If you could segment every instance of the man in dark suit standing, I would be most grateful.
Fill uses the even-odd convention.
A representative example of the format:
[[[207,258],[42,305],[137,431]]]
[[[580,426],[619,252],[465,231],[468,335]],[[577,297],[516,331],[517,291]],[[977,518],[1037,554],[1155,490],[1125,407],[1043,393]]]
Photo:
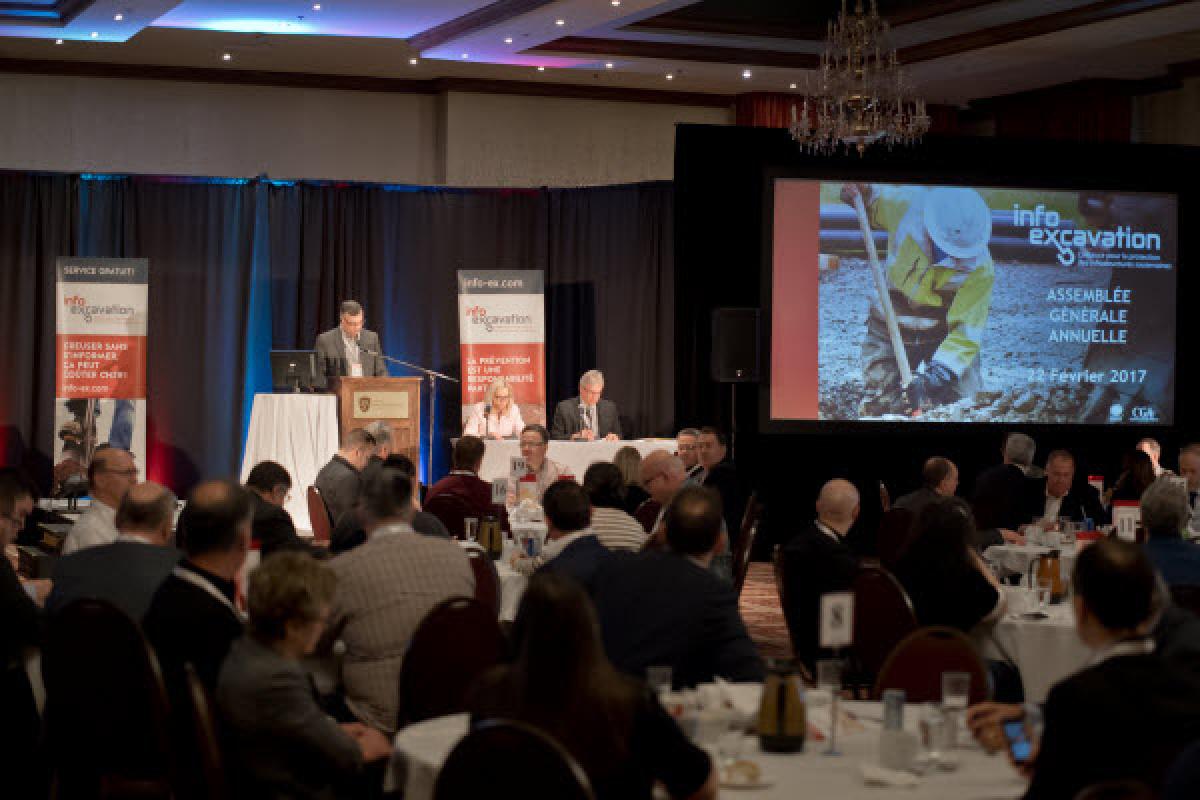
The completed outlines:
[[[811,670],[819,655],[818,631],[821,595],[849,590],[859,568],[858,559],[845,543],[844,538],[856,520],[860,510],[860,499],[857,489],[848,481],[836,479],[828,482],[821,489],[816,504],[817,518],[809,528],[796,535],[784,548],[783,588],[784,614],[791,636],[796,657]]]
[[[192,491],[179,523],[185,530],[185,558],[166,579],[153,598],[142,625],[147,637],[156,650],[171,697],[184,700],[184,663],[192,662],[201,680],[210,691],[214,689],[221,664],[232,642],[243,633],[243,621],[235,605],[235,578],[242,566],[250,544],[252,511],[248,491],[232,481],[215,480],[202,483]]]
[[[1154,641],[1148,635],[1163,599],[1158,596],[1156,574],[1141,546],[1117,540],[1101,540],[1080,553],[1074,569],[1074,609],[1079,638],[1095,652],[1090,666],[1052,687],[1044,708],[1045,728],[1037,750],[1026,800],[1074,797],[1087,786],[1105,781],[1136,780],[1160,790],[1166,769],[1184,747],[1200,738],[1200,678],[1154,652]]]
[[[1024,544],[1024,537],[1017,532],[1020,526],[1031,521],[1024,511],[1029,481],[1028,475],[1036,449],[1035,441],[1025,434],[1010,433],[1005,438],[1002,448],[1003,462],[980,473],[976,480],[971,502],[977,534],[975,546],[981,552],[988,547],[1005,543]]]
[[[338,327],[322,333],[317,336],[314,348],[317,354],[319,371],[327,377],[350,376],[387,376],[388,372],[377,333],[363,328],[365,316],[362,306],[355,300],[347,300],[340,305],[340,323]]]
[[[1085,483],[1075,484],[1076,467],[1074,457],[1067,450],[1055,450],[1048,455],[1045,470],[1045,478],[1029,482],[1025,511],[1025,521],[1047,519],[1056,520],[1062,516],[1077,521],[1089,517],[1097,524],[1105,522],[1107,517],[1095,487]]]
[[[618,440],[623,438],[617,408],[614,403],[601,397],[604,387],[604,375],[598,370],[590,370],[581,377],[579,385],[579,395],[560,402],[555,409],[550,437],[557,440],[577,440],[592,441],[597,439]]]
[[[247,477],[245,486],[249,491],[253,508],[252,531],[252,541],[259,546],[262,558],[266,558],[275,552],[283,550],[295,550],[311,552],[311,546],[297,535],[291,516],[283,507],[292,488],[291,476],[283,466],[273,461],[263,461],[254,466]]]
[[[732,459],[728,456],[728,439],[722,431],[712,426],[701,427],[698,443],[699,460],[702,470],[696,477],[704,487],[714,489],[721,497],[723,514],[732,547],[735,551],[739,545],[741,526],[748,499],[748,490]]]
[[[79,598],[98,598],[110,602],[136,622],[141,622],[155,593],[178,563],[182,554],[167,544],[171,537],[175,503],[175,494],[155,483],[145,482],[134,486],[128,491],[117,509],[115,524],[119,534],[116,542],[80,550],[60,558],[55,567],[52,590],[46,602],[47,611],[54,614]]]
[[[688,486],[677,493],[666,512],[664,529],[669,551],[634,554],[613,553],[609,564],[594,575],[593,594],[607,655],[619,669],[642,678],[650,666],[671,666],[674,686],[687,687],[713,681],[716,676],[731,681],[761,681],[764,675],[763,663],[746,631],[733,589],[708,571],[712,556],[722,546],[720,505],[714,491]]]

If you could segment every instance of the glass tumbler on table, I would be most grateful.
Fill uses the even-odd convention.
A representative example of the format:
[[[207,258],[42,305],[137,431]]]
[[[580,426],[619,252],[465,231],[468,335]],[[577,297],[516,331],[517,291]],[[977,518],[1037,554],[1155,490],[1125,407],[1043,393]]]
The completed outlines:
[[[841,754],[837,747],[837,721],[839,710],[838,697],[842,688],[841,677],[842,664],[840,660],[834,659],[825,659],[817,661],[816,668],[816,686],[820,693],[829,697],[830,729],[829,744],[823,755],[837,756]]]
[[[965,716],[969,701],[970,685],[970,674],[965,672],[953,671],[942,672],[942,710],[945,717],[947,747],[952,747],[959,737],[959,731],[965,727]]]

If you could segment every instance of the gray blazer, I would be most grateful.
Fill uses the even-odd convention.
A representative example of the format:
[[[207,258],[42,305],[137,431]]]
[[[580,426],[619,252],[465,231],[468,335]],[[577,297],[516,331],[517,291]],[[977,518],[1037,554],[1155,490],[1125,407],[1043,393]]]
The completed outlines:
[[[347,376],[351,372],[346,356],[343,334],[339,326],[318,335],[314,347],[318,361],[318,372],[327,377]],[[364,376],[388,376],[388,371],[383,357],[378,333],[365,329],[360,332],[359,340],[360,356]]]
[[[579,406],[580,398],[576,396],[559,403],[556,407],[550,432],[551,439],[568,439],[583,428]],[[617,407],[612,401],[602,398],[597,402],[596,413],[598,430],[596,432],[597,438],[602,438],[610,433],[615,433],[619,439],[622,434]]]
[[[107,600],[137,622],[141,622],[155,593],[180,560],[183,555],[175,548],[121,540],[115,543],[87,548],[59,558],[53,573],[53,588],[46,602],[46,610],[55,614],[74,600],[87,597]]]
[[[362,769],[361,748],[317,704],[312,684],[298,662],[288,660],[248,635],[234,642],[222,666],[215,698],[232,745],[226,752],[240,757],[236,773],[243,780],[237,795],[270,798],[319,798],[344,796],[346,782],[355,778]]]

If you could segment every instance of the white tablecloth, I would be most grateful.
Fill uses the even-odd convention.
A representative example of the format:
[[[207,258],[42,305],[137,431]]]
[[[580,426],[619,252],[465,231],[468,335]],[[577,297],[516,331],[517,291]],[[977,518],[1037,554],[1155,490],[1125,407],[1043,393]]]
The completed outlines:
[[[1036,557],[1050,552],[1052,548],[1042,546],[1005,544],[992,546],[984,551],[983,556],[986,561],[1007,573],[1027,576],[1031,564]],[[1069,581],[1072,573],[1077,553],[1076,545],[1063,548],[1053,548],[1059,550],[1062,576],[1065,581]]]
[[[1078,638],[1072,609],[1068,601],[1048,607],[1049,618],[1042,620],[1021,619],[1009,612],[990,629],[980,629],[974,632],[977,644],[986,657],[996,659],[1011,658],[1020,671],[1027,701],[1041,704],[1052,686],[1085,666],[1092,653]],[[1012,597],[1008,605],[1012,609]]]
[[[848,707],[868,729],[852,735],[839,735],[840,758],[821,755],[826,743],[807,741],[805,753],[784,755],[760,752],[755,737],[748,737],[743,756],[759,762],[765,776],[774,782],[769,788],[745,794],[763,800],[792,800],[797,797],[832,798],[839,800],[881,800],[885,798],[908,798],[912,800],[997,800],[1021,797],[1026,783],[1019,778],[1002,755],[989,756],[974,746],[953,751],[960,768],[951,772],[934,772],[923,777],[916,789],[865,787],[859,773],[859,762],[875,762],[882,708],[880,703],[848,703]],[[384,785],[388,790],[403,785],[405,800],[431,800],[438,772],[449,753],[467,731],[468,719],[466,713],[428,720],[398,731]],[[916,731],[918,709],[910,704],[905,711],[906,728]],[[723,788],[721,796],[739,796],[743,793]]]
[[[253,466],[264,460],[273,460],[288,470],[293,482],[290,499],[285,505],[298,532],[304,535],[311,535],[311,526],[307,509],[306,492],[320,470],[338,451],[338,425],[336,396],[328,394],[289,393],[285,394],[257,394],[254,399],[251,419],[244,450],[241,478],[244,482]]]
[[[552,440],[549,444],[547,458],[565,466],[580,482],[588,466],[598,461],[611,462],[618,449],[628,445],[635,447],[643,455],[661,448],[675,453],[676,446],[674,439],[642,439],[636,440],[580,442]],[[485,440],[485,453],[479,477],[487,481],[508,477],[511,457],[520,455],[519,441],[510,439],[498,440]]]

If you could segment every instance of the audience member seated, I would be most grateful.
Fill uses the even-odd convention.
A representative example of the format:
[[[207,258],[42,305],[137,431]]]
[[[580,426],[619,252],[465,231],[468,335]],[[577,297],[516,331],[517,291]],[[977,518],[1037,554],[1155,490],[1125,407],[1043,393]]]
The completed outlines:
[[[644,545],[647,537],[640,524],[624,510],[624,493],[626,489],[620,469],[616,465],[605,462],[597,462],[588,467],[583,477],[583,489],[592,506],[591,528],[601,544],[611,550],[639,551]]]
[[[1024,514],[1027,488],[1036,447],[1034,440],[1025,434],[1011,433],[1005,437],[1002,449],[1002,463],[986,470],[977,476],[971,502],[975,520],[976,536],[973,545],[980,552],[991,546],[1007,543],[1024,545],[1024,537],[1018,533],[1019,528],[1030,521]]]
[[[1048,455],[1043,479],[1028,482],[1029,493],[1026,505],[1026,522],[1033,520],[1058,520],[1061,516],[1077,521],[1088,518],[1098,525],[1107,519],[1097,490],[1092,485],[1075,482],[1076,467],[1074,458],[1067,450],[1055,450]]]
[[[699,459],[699,443],[700,431],[695,428],[684,428],[679,431],[676,438],[677,454],[684,465],[687,477],[696,479],[698,486],[702,481],[704,468]]]
[[[366,541],[362,510],[357,505],[351,512],[343,515],[332,532],[328,551],[333,554],[340,554],[360,545]],[[433,515],[421,510],[417,498],[414,492],[413,502],[414,510],[411,525],[417,533],[438,538],[451,538],[449,531],[443,523]],[[364,469],[364,476],[376,473],[383,467],[395,469],[406,475],[415,488],[418,484],[416,467],[405,454],[392,453],[376,466],[374,460]]]
[[[540,498],[548,486],[556,482],[564,472],[564,466],[547,457],[550,435],[544,426],[532,423],[524,428],[519,437],[520,452],[526,463],[527,472],[535,477],[537,497]],[[512,486],[509,490],[509,500],[516,502],[523,498],[516,497],[520,487]]]
[[[858,571],[858,559],[843,541],[861,511],[859,493],[852,483],[844,480],[831,480],[822,487],[816,503],[817,518],[810,526],[791,539],[783,548],[785,591],[788,605],[783,609],[796,657],[811,670],[816,660],[821,657],[818,638],[820,599],[823,594],[849,590]]]
[[[452,495],[460,499],[466,507],[470,515],[481,519],[486,516],[493,515],[499,518],[505,516],[503,508],[492,503],[492,485],[478,476],[484,456],[485,448],[483,440],[473,435],[465,435],[454,444],[451,457],[452,469],[449,474],[431,486],[425,500],[427,507],[439,496]],[[446,520],[441,521],[449,527]]]
[[[529,575],[536,566],[568,575],[590,590],[597,572],[611,560],[612,554],[599,540],[588,524],[593,511],[583,488],[572,481],[560,481],[547,489],[543,499],[543,507],[548,528],[547,539],[543,553],[535,558],[517,557],[513,563],[514,570]]]
[[[136,622],[141,622],[155,593],[178,564],[182,554],[167,543],[171,541],[176,495],[158,484],[147,482],[130,488],[117,509],[115,521],[119,534],[116,542],[83,549],[59,559],[53,573],[54,586],[47,600],[46,610],[55,614],[77,598],[98,598],[110,602]]]
[[[1105,493],[1105,506],[1114,502],[1139,502],[1144,491],[1157,479],[1152,458],[1139,449],[1125,453],[1122,458],[1122,471],[1109,491]]]
[[[614,454],[613,463],[620,472],[624,490],[624,500],[621,507],[626,513],[632,516],[644,501],[649,500],[649,495],[641,485],[640,478],[641,453],[635,447],[627,445],[622,447]]]
[[[363,762],[387,758],[391,751],[390,742],[379,732],[360,723],[337,724],[318,705],[308,676],[300,662],[313,651],[324,630],[337,581],[332,571],[303,552],[283,552],[267,558],[250,574],[248,593],[249,631],[233,644],[220,671],[216,699],[221,714],[236,797],[349,797],[362,794]]]
[[[1143,438],[1136,444],[1136,449],[1146,454],[1151,460],[1155,480],[1165,472],[1169,473],[1170,471],[1164,469],[1161,465],[1161,446],[1158,441],[1152,438]]]
[[[165,580],[154,595],[144,618],[143,626],[146,636],[157,652],[169,692],[173,698],[183,698],[183,670],[185,662],[192,662],[200,679],[211,692],[215,688],[218,672],[231,644],[243,631],[243,620],[235,606],[236,590],[235,579],[243,564],[250,544],[252,509],[248,491],[236,483],[224,480],[203,482],[192,491],[179,523],[187,532],[184,542],[185,558]]]
[[[360,501],[368,541],[328,562],[339,579],[329,626],[346,645],[343,680],[346,704],[355,717],[381,731],[394,732],[398,717],[398,678],[405,649],[418,624],[434,606],[447,598],[474,595],[474,575],[464,550],[451,540],[416,534],[412,526],[414,482],[399,470],[386,466],[365,483]]]
[[[666,552],[651,551],[636,555],[615,554],[612,563],[597,573],[593,591],[606,650],[615,665],[633,675],[643,677],[648,666],[672,666],[675,685],[688,687],[720,677],[732,681],[762,681],[763,665],[741,619],[735,594],[730,585],[713,575],[709,568],[713,556],[722,546],[720,500],[712,491],[688,486],[677,493],[667,510],[665,522]],[[682,480],[682,466],[674,456],[666,455],[676,463]]]
[[[731,547],[736,545],[735,537],[740,533],[742,521],[748,500],[749,492],[727,449],[727,439],[724,433],[716,428],[708,426],[701,428],[698,444],[700,461],[704,469],[702,486],[716,490],[721,498],[726,529],[730,534]]]
[[[1185,479],[1188,493],[1189,505],[1192,510],[1188,525],[1188,534],[1191,539],[1200,535],[1200,443],[1186,445],[1181,451],[1179,457],[1180,476]]]
[[[1169,586],[1183,585],[1200,586],[1200,546],[1183,540],[1183,533],[1191,516],[1186,491],[1169,476],[1153,483],[1141,496],[1141,522],[1147,533],[1145,548],[1151,562]]]
[[[307,552],[311,550],[310,544],[297,535],[291,516],[283,507],[292,489],[292,479],[284,466],[272,461],[263,461],[253,467],[246,480],[246,487],[249,491],[253,508],[252,525],[252,541],[257,544],[264,559],[280,550],[299,550]]]
[[[929,504],[915,522],[913,541],[898,563],[896,574],[912,601],[918,621],[923,626],[939,625],[952,627],[967,632],[981,622],[996,620],[1004,611],[1003,595],[996,579],[970,544],[974,534],[970,507],[958,498],[945,498]]]
[[[318,473],[313,484],[320,493],[331,519],[335,523],[354,506],[360,491],[360,472],[366,467],[375,447],[375,440],[364,428],[354,428],[343,435],[340,449]]]
[[[0,669],[19,658],[24,648],[41,644],[41,612],[39,607],[50,588],[49,582],[24,583],[18,578],[15,566],[8,557],[0,558],[0,619],[4,620],[0,628]],[[2,470],[0,474],[0,547],[7,548],[14,540],[23,522],[16,510],[18,505],[32,498],[27,485],[14,470]]]
[[[659,514],[651,529],[651,533],[645,545],[647,549],[665,549],[667,545],[664,521],[668,508],[676,494],[683,488],[702,488],[687,476],[682,461],[676,456],[664,450],[656,450],[646,455],[642,462],[640,473],[643,485],[660,508]],[[729,537],[725,521],[722,516],[719,544],[710,562],[710,569],[719,579],[732,584],[732,560]]]
[[[922,487],[897,499],[892,507],[908,510],[915,519],[928,504],[941,498],[954,496],[958,485],[958,470],[954,463],[948,459],[940,457],[933,457],[926,460],[922,469]]]
[[[484,401],[476,406],[465,424],[463,434],[467,436],[495,439],[516,438],[525,426],[515,396],[515,390],[505,378],[497,378],[491,384],[486,393]]]
[[[91,503],[71,528],[64,542],[62,551],[64,555],[89,547],[112,543],[117,540],[118,533],[115,523],[116,510],[125,494],[136,482],[138,473],[132,454],[127,450],[105,446],[96,449],[88,468],[88,479]]]
[[[698,800],[717,797],[717,776],[706,753],[691,743],[654,695],[640,682],[619,674],[604,655],[593,607],[579,585],[552,572],[540,572],[532,578],[520,604],[512,635],[516,658],[512,664],[494,667],[477,681],[466,703],[474,722],[496,718],[512,719],[529,723],[553,737],[578,761],[587,774],[597,800],[650,800],[655,782],[665,787],[668,797]]]
[[[1045,725],[1033,766],[1027,800],[1073,798],[1083,788],[1102,781],[1139,780],[1159,789],[1166,770],[1185,746],[1200,739],[1200,679],[1157,654],[1148,635],[1162,599],[1156,588],[1156,577],[1150,561],[1137,545],[1117,540],[1102,540],[1080,552],[1074,570],[1074,611],[1079,638],[1095,653],[1088,667],[1051,688],[1044,710]]]

